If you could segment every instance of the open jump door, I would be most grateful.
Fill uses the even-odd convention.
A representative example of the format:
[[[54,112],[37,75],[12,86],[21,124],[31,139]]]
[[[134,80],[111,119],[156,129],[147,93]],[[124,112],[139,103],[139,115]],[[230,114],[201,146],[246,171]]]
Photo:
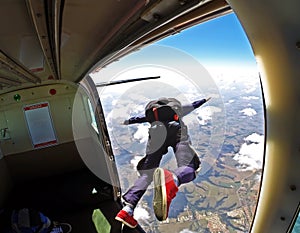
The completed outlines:
[[[95,84],[91,78],[87,76],[80,82],[80,86],[77,97],[75,97],[74,105],[75,107],[78,100],[78,105],[85,106],[85,111],[89,118],[89,127],[86,127],[80,123],[81,121],[80,117],[82,109],[78,108],[74,108],[73,117],[73,131],[77,147],[82,158],[88,168],[98,177],[105,182],[110,184],[112,188],[113,201],[101,203],[100,210],[105,217],[109,224],[109,229],[100,229],[99,232],[139,232],[144,232],[139,225],[135,230],[121,225],[121,223],[115,220],[115,216],[122,207],[121,196],[121,191],[119,178],[117,168],[105,119],[100,98]],[[103,226],[102,222],[99,227]]]
[[[144,232],[138,228],[134,230],[123,228],[120,222],[115,220],[115,216],[122,207],[121,200],[121,193],[118,174],[103,113],[96,87],[91,78],[87,77],[79,84],[61,81],[50,81],[46,84],[37,85],[26,89],[22,89],[2,94],[0,98],[4,100],[0,107],[1,150],[0,157],[0,186],[1,190],[0,201],[0,231],[11,227],[11,210],[26,208],[36,209],[46,215],[50,220],[67,223],[72,226],[72,233],[80,233],[84,232],[99,233]],[[16,100],[12,97],[17,96],[21,97]]]

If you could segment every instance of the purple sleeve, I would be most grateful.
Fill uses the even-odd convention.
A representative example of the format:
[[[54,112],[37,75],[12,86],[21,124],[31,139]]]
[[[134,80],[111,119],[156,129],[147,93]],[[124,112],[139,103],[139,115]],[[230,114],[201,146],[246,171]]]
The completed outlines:
[[[142,123],[147,122],[146,117],[143,115],[139,115],[141,116],[130,117],[128,121],[129,124],[140,123]]]
[[[183,105],[182,107],[183,115],[184,116],[188,114],[194,110],[194,109],[198,108],[206,102],[206,99],[203,99],[195,101],[192,103],[187,105]]]

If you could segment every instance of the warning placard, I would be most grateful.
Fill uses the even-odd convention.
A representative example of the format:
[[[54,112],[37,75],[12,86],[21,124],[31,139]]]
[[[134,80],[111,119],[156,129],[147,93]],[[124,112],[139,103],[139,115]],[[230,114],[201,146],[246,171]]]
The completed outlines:
[[[39,148],[57,144],[57,139],[53,125],[48,102],[42,102],[44,103],[40,103],[24,106],[24,112],[29,132],[34,148]]]

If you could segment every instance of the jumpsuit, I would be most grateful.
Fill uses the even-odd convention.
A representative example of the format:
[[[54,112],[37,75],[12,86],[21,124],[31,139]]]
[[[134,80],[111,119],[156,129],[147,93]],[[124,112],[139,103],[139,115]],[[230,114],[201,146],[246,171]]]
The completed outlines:
[[[196,171],[199,167],[201,163],[197,154],[191,145],[191,142],[188,133],[187,127],[181,119],[177,121],[162,122],[158,121],[152,122],[149,131],[145,157],[140,160],[137,166],[140,175],[132,187],[131,186],[123,196],[125,203],[135,208],[139,201],[145,193],[147,188],[151,183],[153,179],[153,174],[155,169],[158,168],[163,155],[168,152],[168,147],[172,147],[177,163],[177,168],[173,172],[177,177],[178,181],[178,185],[190,182],[196,178]],[[191,104],[182,106],[182,116],[186,115],[206,102],[206,99],[202,99],[194,102]],[[145,116],[138,116],[136,117],[132,117],[128,120],[128,124],[148,122]]]

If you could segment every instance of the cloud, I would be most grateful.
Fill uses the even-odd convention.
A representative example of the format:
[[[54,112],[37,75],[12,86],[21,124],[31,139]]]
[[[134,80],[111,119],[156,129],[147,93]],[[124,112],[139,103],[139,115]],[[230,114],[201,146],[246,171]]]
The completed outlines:
[[[258,133],[254,133],[250,135],[243,140],[256,143],[260,143],[264,140],[264,136],[262,135],[256,134]]]
[[[134,156],[134,158],[129,162],[133,165],[134,169],[136,169],[138,162],[144,157],[142,156]]]
[[[242,97],[243,99],[248,100],[259,100],[259,97],[255,96],[248,96],[246,97]]]
[[[253,116],[257,114],[257,113],[254,109],[250,108],[246,108],[240,111],[238,112],[240,112],[247,116]]]
[[[195,233],[197,232],[191,231],[188,229],[184,229],[178,233]]]
[[[239,164],[238,168],[243,171],[257,169],[261,169],[262,167],[263,156],[264,148],[264,137],[265,136],[254,133],[243,139],[246,142],[242,144],[238,153],[232,158],[239,162]]]
[[[140,124],[137,126],[137,130],[134,134],[134,138],[140,141],[140,143],[144,143],[147,142],[148,138],[148,130],[150,125],[148,124]]]
[[[253,84],[248,84],[248,89],[245,89],[244,92],[246,93],[250,93],[255,91],[256,90],[256,86],[253,86]]]
[[[134,211],[134,216],[136,220],[146,220],[150,219],[150,216],[147,210],[139,206],[137,206]]]
[[[215,113],[221,112],[222,110],[223,109],[213,106],[206,106],[201,108],[196,111],[198,115],[199,122],[201,125],[205,125],[210,121],[212,120],[212,115]]]

